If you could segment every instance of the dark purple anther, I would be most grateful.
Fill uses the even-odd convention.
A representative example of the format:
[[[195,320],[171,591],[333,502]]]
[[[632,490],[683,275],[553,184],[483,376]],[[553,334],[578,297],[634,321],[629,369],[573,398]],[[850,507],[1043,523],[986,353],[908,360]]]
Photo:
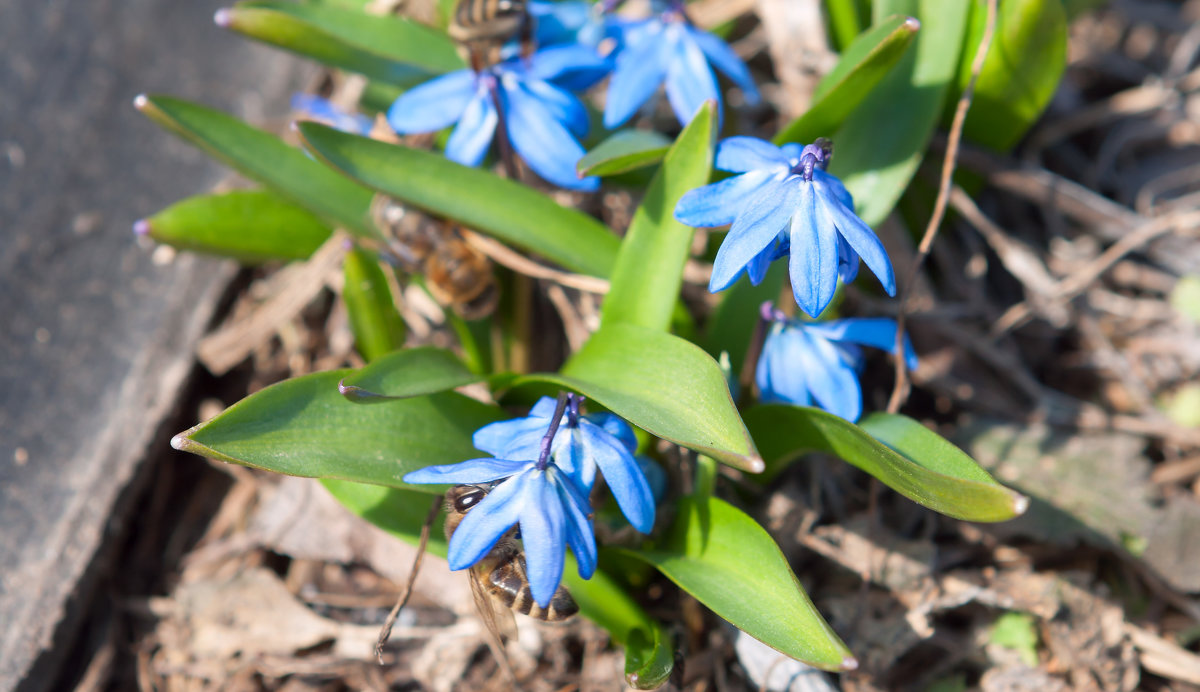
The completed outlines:
[[[789,318],[783,311],[776,308],[772,301],[764,301],[760,307],[760,316],[763,322],[767,323],[772,322],[786,322]]]
[[[540,452],[536,467],[540,471],[544,471],[549,464],[551,453],[553,440],[558,429],[569,399],[569,394],[565,392],[560,392],[557,398],[555,411],[552,415],[550,424],[548,429],[540,444]]]
[[[581,395],[570,393],[568,395],[568,407],[567,411],[568,427],[573,428],[579,426],[580,406],[585,398]]]

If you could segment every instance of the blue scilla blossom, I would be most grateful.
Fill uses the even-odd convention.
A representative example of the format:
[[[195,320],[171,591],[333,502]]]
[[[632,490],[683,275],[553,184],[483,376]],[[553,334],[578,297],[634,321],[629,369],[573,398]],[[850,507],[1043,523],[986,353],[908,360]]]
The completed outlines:
[[[847,283],[856,277],[860,257],[876,275],[889,295],[895,295],[895,278],[887,252],[873,231],[853,212],[853,199],[839,179],[824,171],[832,151],[826,139],[806,146],[791,144],[779,147],[753,137],[732,137],[722,141],[717,150],[716,168],[740,174],[688,192],[681,198],[675,209],[675,219],[694,227],[732,226],[717,254],[708,290],[715,292],[729,287],[745,272],[753,283],[761,282],[771,261],[788,255],[791,283],[797,304],[812,317],[820,314],[833,298],[839,277]]]
[[[889,318],[853,318],[822,322],[806,322],[788,319],[764,305],[764,316],[774,321],[766,337],[756,371],[756,382],[762,403],[782,402],[805,406],[814,405],[852,422],[857,421],[862,414],[862,390],[858,377],[864,358],[860,346],[868,346],[895,353],[896,321]],[[911,344],[905,336],[905,359],[908,369],[917,369],[917,359]]]
[[[706,100],[714,100],[720,105],[720,93],[710,63],[733,80],[741,89],[747,103],[758,103],[760,96],[747,67],[731,48],[719,38],[692,25],[686,16],[682,0],[655,0],[656,15],[647,19],[624,23],[620,29],[622,45],[608,90],[604,119],[605,128],[615,128],[628,120],[655,92],[660,84],[665,83],[667,98],[680,123],[686,124]]]
[[[526,7],[534,23],[534,38],[538,46],[544,47],[563,43],[578,43],[596,48],[609,32],[609,25],[604,3],[593,3],[586,0],[531,0]]]
[[[344,132],[366,136],[370,133],[373,123],[370,117],[357,113],[353,114],[343,111],[326,99],[311,94],[297,93],[292,96],[290,105],[293,110],[298,112],[303,118],[317,121]]]
[[[649,533],[653,526],[655,514],[655,499],[642,468],[634,457],[636,442],[632,429],[624,420],[611,413],[578,414],[581,397],[571,396],[569,409],[560,418],[561,427],[552,444],[554,462],[587,493],[594,485],[597,470],[602,473],[618,505],[632,526],[640,532]],[[473,439],[476,448],[501,457],[520,457],[529,455],[540,440],[539,431],[545,432],[555,413],[555,400],[545,397],[536,403],[527,417],[490,424],[477,431]]]
[[[401,95],[388,110],[388,123],[401,134],[431,132],[457,123],[445,147],[447,158],[471,167],[481,164],[503,117],[503,131],[514,149],[537,175],[563,188],[593,190],[599,186],[597,177],[579,178],[574,167],[585,152],[576,138],[586,135],[590,124],[585,107],[567,89],[598,79],[606,68],[603,59],[587,46],[571,45],[547,48],[526,59],[516,56],[477,72],[467,69],[442,75]]]

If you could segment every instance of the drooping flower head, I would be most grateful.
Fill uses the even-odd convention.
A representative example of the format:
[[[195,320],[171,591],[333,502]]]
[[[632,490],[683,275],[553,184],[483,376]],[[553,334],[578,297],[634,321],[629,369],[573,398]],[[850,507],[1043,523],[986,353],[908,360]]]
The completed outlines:
[[[721,96],[710,63],[733,80],[741,90],[747,103],[758,103],[760,96],[747,67],[731,48],[719,38],[694,26],[686,16],[683,0],[653,0],[656,15],[643,20],[621,22],[619,32],[622,45],[608,90],[604,119],[605,128],[615,128],[628,120],[655,92],[660,84],[665,84],[667,98],[679,122],[686,125],[706,100],[715,100],[720,106]]]
[[[432,132],[457,123],[444,149],[448,159],[470,166],[480,165],[503,120],[503,132],[515,150],[536,174],[555,184],[569,189],[594,190],[599,186],[597,177],[579,178],[574,167],[585,152],[577,140],[590,129],[586,108],[565,88],[578,88],[601,77],[607,69],[604,60],[591,49],[580,44],[546,48],[527,59],[515,56],[477,72],[468,69],[452,72],[414,88],[399,97],[388,110],[388,123],[400,134]]]
[[[757,364],[755,380],[762,403],[782,402],[805,406],[814,405],[852,422],[856,422],[863,413],[862,390],[858,377],[864,358],[860,346],[870,346],[895,354],[896,322],[889,318],[853,318],[822,322],[811,322],[789,319],[766,302],[763,306],[763,318],[771,323]],[[917,369],[917,359],[911,344],[905,336],[905,358],[908,369]]]
[[[895,295],[895,279],[888,255],[875,233],[854,213],[852,197],[839,180],[825,170],[833,150],[826,139],[806,146],[789,144],[779,147],[757,138],[738,136],[721,141],[714,164],[720,169],[740,174],[686,193],[675,207],[675,219],[697,228],[732,225],[718,252],[709,285],[710,292],[725,290],[745,272],[756,285],[762,280],[771,261],[788,255],[791,284],[797,304],[814,318],[826,308],[834,296],[839,276],[847,283],[856,277],[860,257],[878,278],[889,295]]]

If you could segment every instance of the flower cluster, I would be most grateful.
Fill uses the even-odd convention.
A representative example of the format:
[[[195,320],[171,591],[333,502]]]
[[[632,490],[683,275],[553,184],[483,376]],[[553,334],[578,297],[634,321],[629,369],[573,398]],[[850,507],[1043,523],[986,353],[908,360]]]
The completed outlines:
[[[589,496],[598,471],[603,474],[621,510],[637,530],[647,534],[653,526],[656,499],[634,454],[636,444],[631,427],[614,414],[579,414],[582,397],[561,394],[558,401],[543,397],[526,417],[491,424],[476,431],[473,441],[478,449],[495,455],[451,465],[427,467],[404,475],[405,483],[499,484],[467,514],[449,540],[448,559],[451,569],[466,569],[482,559],[514,524],[519,524],[533,598],[545,608],[561,580],[567,545],[577,559],[580,577],[589,578],[596,569],[597,555]]]

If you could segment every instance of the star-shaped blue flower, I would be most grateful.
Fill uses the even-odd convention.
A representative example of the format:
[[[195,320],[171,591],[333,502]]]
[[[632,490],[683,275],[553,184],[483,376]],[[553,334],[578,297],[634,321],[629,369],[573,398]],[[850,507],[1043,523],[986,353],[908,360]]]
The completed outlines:
[[[371,119],[365,115],[357,113],[352,114],[343,111],[326,99],[308,93],[297,93],[292,96],[291,103],[291,108],[305,118],[314,120],[344,132],[365,136],[370,133],[373,123]]]
[[[715,292],[730,287],[745,271],[755,284],[761,281],[771,260],[789,255],[790,277],[796,302],[810,316],[819,316],[833,298],[839,276],[846,282],[855,279],[860,256],[890,295],[895,295],[895,278],[888,255],[875,233],[854,213],[852,197],[838,179],[825,171],[830,154],[826,141],[802,147],[791,143],[781,148],[753,137],[732,137],[720,142],[716,157],[716,168],[740,174],[685,193],[675,208],[675,218],[696,228],[732,225],[717,254],[708,290]]]
[[[731,48],[719,38],[692,25],[686,16],[682,0],[657,0],[654,4],[659,13],[645,20],[623,23],[620,32],[622,44],[608,91],[604,119],[605,127],[611,129],[623,124],[654,94],[660,84],[665,82],[667,98],[680,123],[687,124],[705,100],[715,100],[720,106],[721,96],[710,63],[733,80],[741,89],[747,103],[758,103],[760,96],[747,67]]]
[[[477,72],[469,69],[452,72],[409,90],[394,102],[388,112],[388,123],[399,133],[406,134],[436,131],[457,122],[444,150],[447,158],[468,166],[480,165],[503,117],[503,130],[514,149],[537,175],[564,188],[593,191],[599,184],[597,177],[578,178],[575,165],[585,152],[576,138],[585,136],[590,125],[584,104],[562,87],[574,88],[600,78],[608,70],[604,60],[587,46],[568,45],[547,48],[526,59],[516,56]]]
[[[823,322],[806,322],[788,319],[764,306],[765,316],[775,321],[766,337],[756,370],[756,382],[762,403],[782,402],[805,406],[815,405],[852,422],[857,421],[862,414],[862,390],[857,375],[863,364],[863,355],[860,346],[868,346],[895,353],[896,322],[889,318],[854,318]],[[905,358],[908,369],[917,369],[917,359],[911,344],[905,336]]]
[[[617,416],[609,413],[578,414],[578,408],[581,397],[572,396],[570,408],[560,419],[561,426],[552,443],[552,454],[557,466],[572,477],[576,484],[589,493],[595,481],[597,469],[602,473],[618,505],[632,526],[642,533],[649,533],[653,526],[655,515],[655,502],[653,494],[641,467],[633,455],[637,443],[631,427]],[[472,439],[476,448],[498,456],[507,458],[528,456],[540,441],[540,435],[549,426],[555,410],[555,400],[543,396],[531,410],[528,417],[490,424],[477,431]]]

